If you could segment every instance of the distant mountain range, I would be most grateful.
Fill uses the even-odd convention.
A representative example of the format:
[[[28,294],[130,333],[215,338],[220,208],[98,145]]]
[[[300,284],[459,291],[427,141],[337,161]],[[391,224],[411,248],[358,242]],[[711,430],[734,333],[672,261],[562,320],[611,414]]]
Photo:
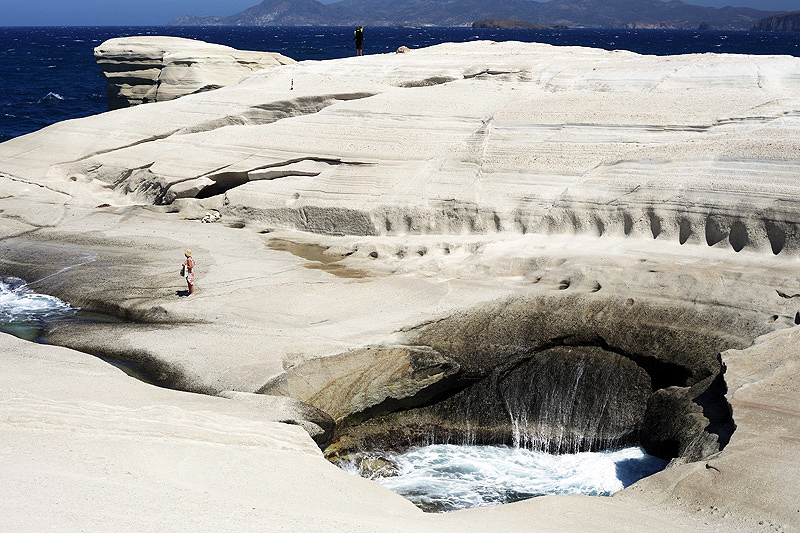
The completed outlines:
[[[800,31],[800,10],[788,13],[767,17],[756,23],[752,28],[753,31],[791,31],[795,32]]]
[[[390,2],[383,0],[344,0],[327,5],[314,0],[265,0],[261,3],[230,17],[204,17],[184,16],[170,22],[171,25],[303,26],[310,25],[344,25],[390,26],[403,25],[466,26],[483,19],[516,19],[549,26],[624,28],[654,28],[747,30],[761,19],[779,13],[748,8],[725,7],[720,9],[687,4],[679,0],[553,0],[546,2],[523,0],[401,0]]]

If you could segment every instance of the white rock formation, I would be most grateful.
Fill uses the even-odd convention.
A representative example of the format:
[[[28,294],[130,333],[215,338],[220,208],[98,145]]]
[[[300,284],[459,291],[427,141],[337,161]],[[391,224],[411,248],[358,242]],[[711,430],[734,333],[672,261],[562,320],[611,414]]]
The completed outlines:
[[[53,177],[63,190],[65,180],[86,180],[150,203],[168,203],[180,198],[226,195],[228,214],[240,208],[271,224],[325,232],[365,234],[527,232],[562,231],[666,238],[681,242],[790,253],[797,251],[796,202],[795,90],[800,82],[800,64],[796,58],[705,54],[667,57],[518,43],[472,43],[432,47],[412,54],[369,56],[362,61],[345,60],[291,65],[254,74],[234,88],[185,98],[166,107],[90,118],[75,126],[57,125],[39,134],[32,151],[26,138],[10,141],[0,151],[6,173]],[[330,228],[331,217],[347,218],[346,227]]]
[[[136,323],[75,325],[55,330],[49,340],[78,349],[130,360],[180,388],[213,394],[270,389],[331,411],[338,421],[434,391],[460,371],[479,379],[487,360],[517,357],[557,342],[601,346],[644,360],[672,354],[664,372],[685,380],[672,391],[700,384],[722,350],[736,430],[721,454],[701,462],[676,465],[610,498],[543,498],[503,507],[426,517],[390,494],[329,469],[298,428],[254,427],[258,403],[242,402],[236,424],[218,414],[232,402],[121,384],[91,367],[82,374],[102,380],[105,398],[70,382],[70,364],[49,360],[54,348],[4,342],[0,350],[25,356],[3,372],[0,393],[7,401],[0,434],[14,434],[0,458],[17,467],[8,478],[14,498],[2,503],[37,519],[35,530],[62,524],[81,530],[102,522],[99,509],[112,509],[121,529],[137,527],[138,516],[73,495],[88,486],[97,498],[123,482],[127,500],[163,501],[172,493],[189,494],[177,508],[149,507],[161,525],[202,511],[211,525],[225,522],[206,501],[235,504],[229,494],[247,494],[240,509],[290,529],[314,529],[307,506],[331,490],[336,525],[369,529],[505,529],[584,530],[602,524],[613,530],[747,530],[800,528],[795,493],[799,445],[789,437],[798,427],[797,361],[800,140],[800,58],[709,54],[663,57],[534,44],[473,42],[384,55],[285,65],[251,74],[232,87],[59,124],[0,145],[0,274],[17,274],[77,305],[118,314]],[[141,444],[137,436],[164,421],[172,405],[212,414],[177,413],[194,421]],[[178,299],[180,259],[188,246],[197,260],[197,296]],[[208,496],[166,479],[202,480],[205,466],[231,465],[231,476],[213,476]],[[70,449],[41,436],[79,419]],[[76,417],[86,402],[103,403],[103,416],[91,422]],[[256,463],[281,480],[280,491],[253,476]],[[268,419],[296,420],[286,406],[270,405]],[[38,476],[26,473],[41,457],[53,458]],[[704,423],[703,407],[689,398],[693,421]],[[552,313],[544,328],[529,326],[544,310]],[[338,487],[358,488],[349,508]],[[88,480],[81,475],[87,456],[97,465]],[[0,511],[9,529],[20,529],[15,515]],[[222,215],[217,224],[199,223],[213,209]],[[225,441],[215,433],[228,425],[237,428]],[[119,411],[135,399],[142,412]],[[78,513],[56,513],[61,500]],[[129,443],[117,448],[105,445],[113,437]],[[152,458],[162,455],[165,468],[152,468]],[[245,478],[238,492],[225,481]],[[439,328],[452,323],[453,338]]]
[[[243,76],[253,71],[291,63],[293,60],[278,53],[235,50],[231,47],[182,38],[153,36],[149,37],[127,37],[110,39],[95,48],[95,56],[107,82],[106,87],[110,110],[144,103],[170,100],[189,94],[220,88],[240,81]]]

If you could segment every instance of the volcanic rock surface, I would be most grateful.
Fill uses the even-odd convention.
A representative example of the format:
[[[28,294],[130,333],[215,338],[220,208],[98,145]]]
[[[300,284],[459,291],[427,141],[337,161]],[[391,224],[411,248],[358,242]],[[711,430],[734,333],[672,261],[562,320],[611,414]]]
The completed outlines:
[[[790,530],[800,527],[797,499],[798,361],[798,195],[800,58],[709,54],[665,57],[536,44],[471,42],[384,55],[292,64],[252,73],[233,86],[59,124],[0,145],[0,273],[29,279],[32,287],[88,309],[116,314],[129,322],[64,324],[47,335],[51,343],[127,362],[164,385],[223,398],[156,389],[114,372],[86,354],[3,339],[0,350],[13,361],[0,381],[2,433],[14,438],[0,443],[14,497],[3,501],[6,527],[141,527],[124,501],[180,501],[175,507],[148,506],[153,523],[177,523],[184,514],[201,523],[243,529],[261,517],[279,527],[314,530],[308,509],[336,509],[329,519],[342,528],[439,530],[443,527],[581,530],[603,523],[615,530]],[[409,444],[441,432],[484,441],[541,443],[542,448],[571,449],[640,439],[652,452],[674,459],[669,468],[609,498],[546,497],[497,508],[426,516],[405,501],[329,466],[307,433],[274,420],[304,427],[324,446],[335,421],[333,452],[402,435]],[[186,247],[197,261],[197,295],[184,299],[178,270]],[[219,511],[234,499],[238,521],[227,522]],[[210,211],[222,215],[214,224],[200,222]],[[479,417],[462,407],[479,406]]]
[[[95,57],[103,72],[110,110],[144,103],[170,100],[189,94],[216,89],[238,82],[245,75],[254,71],[290,63],[294,61],[278,53],[246,51],[239,50],[226,46],[188,39],[173,37],[148,36],[116,38],[106,41],[95,49]]]

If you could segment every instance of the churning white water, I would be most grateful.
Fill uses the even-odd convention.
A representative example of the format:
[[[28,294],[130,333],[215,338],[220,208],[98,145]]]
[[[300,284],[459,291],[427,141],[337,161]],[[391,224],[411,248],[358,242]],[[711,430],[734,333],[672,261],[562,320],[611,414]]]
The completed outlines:
[[[664,468],[667,462],[649,455],[639,447],[631,447],[617,450],[556,455],[514,447],[489,446],[447,445],[443,444],[412,448],[403,453],[368,454],[384,466],[366,475],[397,493],[407,498],[426,511],[441,512],[473,507],[503,504],[543,495],[558,494],[610,495],[635,482]],[[352,465],[346,469],[352,473],[364,475],[364,471]]]
[[[22,279],[8,277],[10,278],[0,278],[0,329],[24,338],[32,338],[42,329],[47,322],[71,315],[77,310],[65,302],[52,296],[37,293],[30,289]]]

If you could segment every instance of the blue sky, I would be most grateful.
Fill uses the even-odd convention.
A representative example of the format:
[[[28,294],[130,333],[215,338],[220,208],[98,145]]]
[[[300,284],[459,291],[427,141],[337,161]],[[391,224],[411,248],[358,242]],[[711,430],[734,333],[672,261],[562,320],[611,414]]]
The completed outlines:
[[[183,14],[200,15],[230,15],[257,4],[261,0],[136,0],[132,1],[112,0],[0,0],[0,26],[31,25],[161,25]],[[683,0],[687,3],[720,7],[727,5],[738,6],[745,6],[768,10],[800,10],[800,0]],[[323,0],[323,3],[331,3],[335,0]]]

